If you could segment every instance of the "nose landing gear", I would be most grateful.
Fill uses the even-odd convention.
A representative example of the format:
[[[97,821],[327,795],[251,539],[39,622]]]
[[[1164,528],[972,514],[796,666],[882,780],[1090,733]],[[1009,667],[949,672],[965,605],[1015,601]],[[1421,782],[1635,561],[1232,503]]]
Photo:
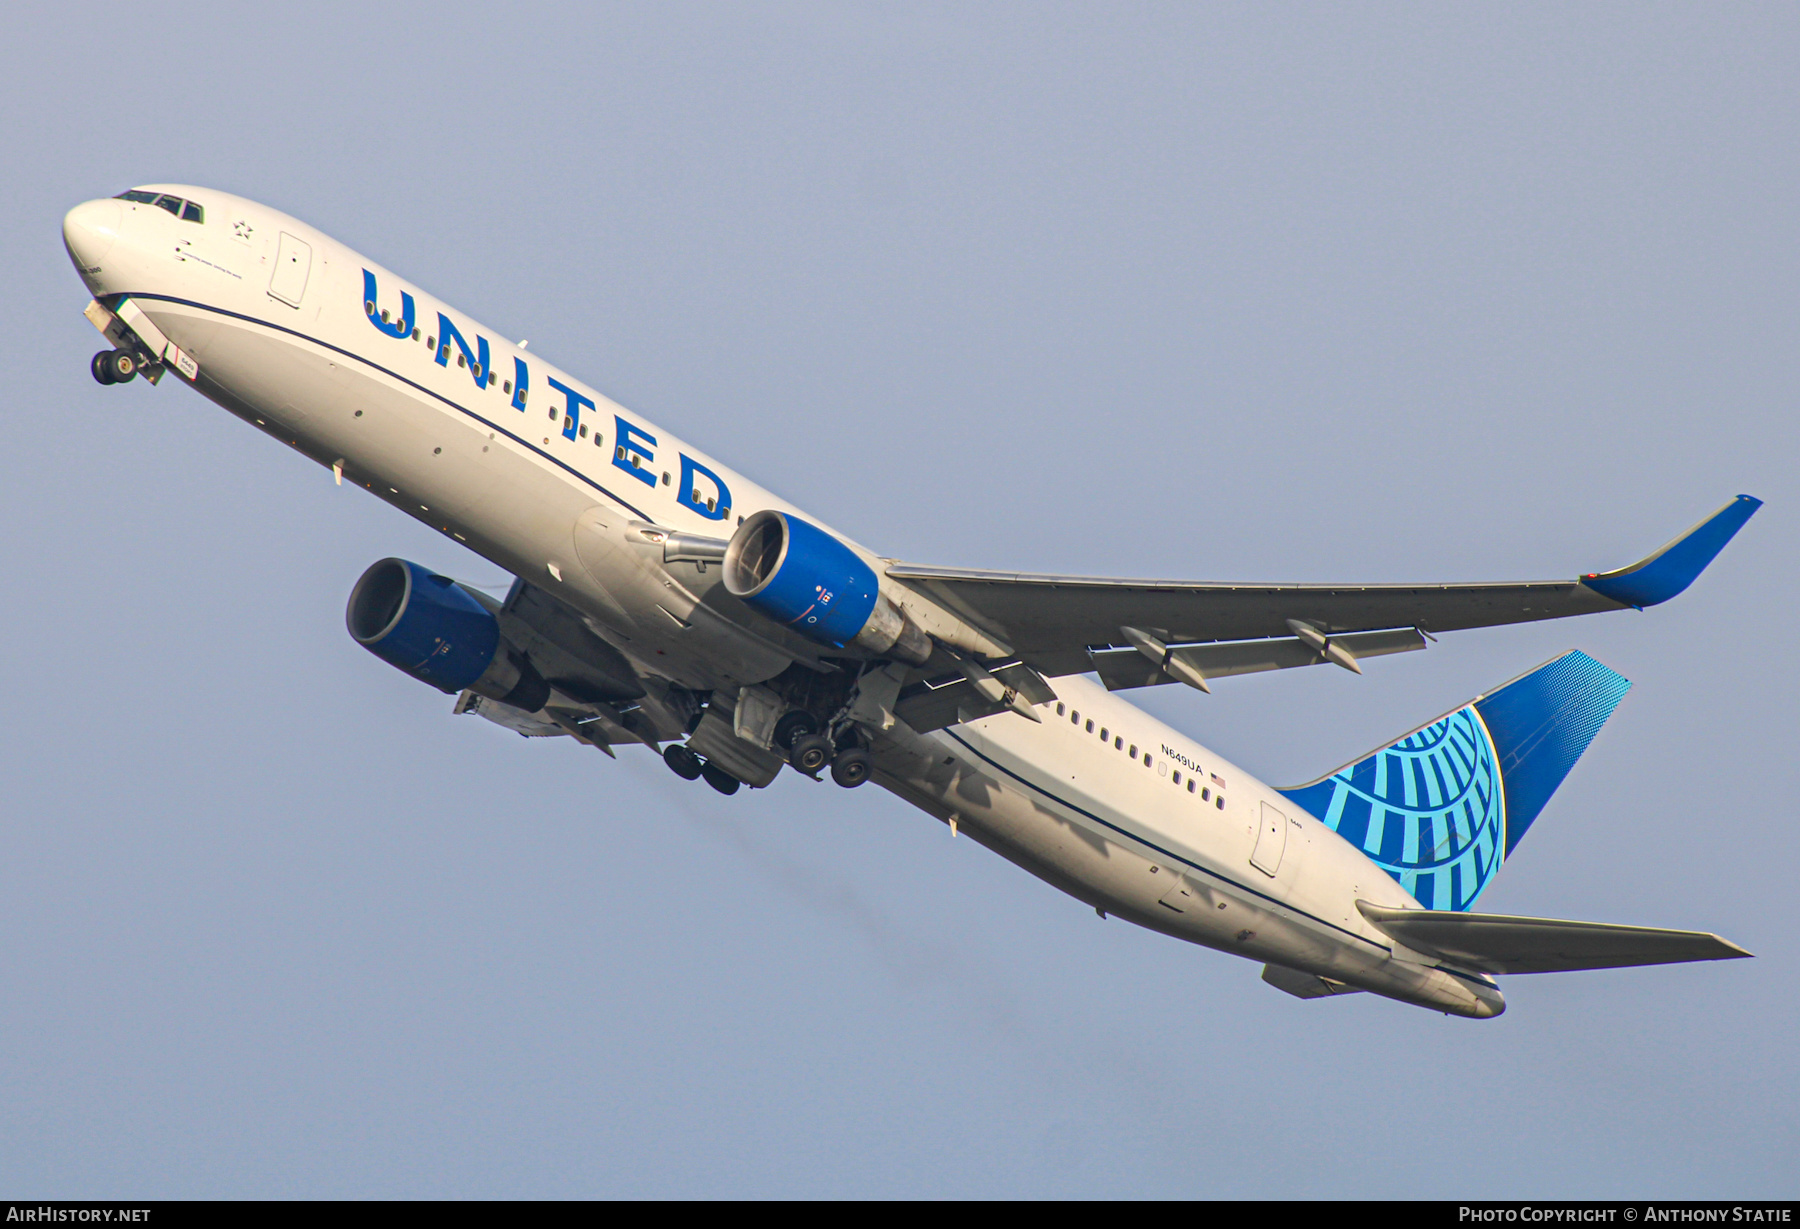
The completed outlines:
[[[138,361],[131,353],[121,350],[105,350],[95,354],[90,364],[90,371],[96,381],[104,385],[124,383],[134,378],[138,371]]]

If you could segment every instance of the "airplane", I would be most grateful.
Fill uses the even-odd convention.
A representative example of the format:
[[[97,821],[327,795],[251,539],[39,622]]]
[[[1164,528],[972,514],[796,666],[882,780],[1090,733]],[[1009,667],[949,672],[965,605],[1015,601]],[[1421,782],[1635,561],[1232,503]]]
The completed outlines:
[[[1473,908],[1631,684],[1578,650],[1536,667],[1307,784],[1276,789],[1125,701],[1120,692],[1177,682],[1204,692],[1233,676],[1325,664],[1351,671],[1459,630],[1655,606],[1683,592],[1761,505],[1743,494],[1640,563],[1565,580],[1491,584],[1271,585],[1047,575],[925,566],[884,557],[817,521],[703,451],[301,221],[262,204],[202,187],[155,183],[77,205],[63,220],[64,245],[91,297],[84,313],[106,340],[90,367],[102,385],[174,377],[254,427],[498,565],[515,578],[503,599],[399,557],[375,561],[352,586],[345,616],[350,637],[380,659],[456,699],[453,707],[529,737],[565,737],[609,755],[637,745],[724,794],[770,786],[784,769],[851,789],[871,781],[1106,916],[1263,964],[1263,981],[1302,1000],[1364,992],[1466,1018],[1502,1014],[1501,975],[1749,957],[1749,952],[1711,933],[1477,913]]]

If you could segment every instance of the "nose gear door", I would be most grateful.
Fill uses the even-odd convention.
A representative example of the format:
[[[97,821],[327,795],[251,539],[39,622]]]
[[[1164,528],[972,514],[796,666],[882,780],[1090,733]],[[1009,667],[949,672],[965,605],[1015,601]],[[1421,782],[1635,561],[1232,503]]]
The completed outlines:
[[[310,271],[311,253],[310,244],[283,231],[280,235],[276,261],[268,292],[270,296],[295,308],[299,307],[305,291]]]

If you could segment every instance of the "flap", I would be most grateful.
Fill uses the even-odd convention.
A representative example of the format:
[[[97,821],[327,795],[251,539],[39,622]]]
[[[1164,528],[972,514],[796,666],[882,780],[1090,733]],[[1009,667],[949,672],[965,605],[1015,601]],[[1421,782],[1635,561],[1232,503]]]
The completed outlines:
[[[1006,705],[988,700],[965,678],[959,674],[919,682],[905,688],[894,706],[895,713],[917,732],[924,733],[1010,711]],[[1035,671],[1017,661],[989,669],[992,675],[1031,704],[1046,704],[1056,700],[1055,694]]]
[[[1329,661],[1316,648],[1294,637],[1170,646],[1171,654],[1198,670],[1207,679],[1321,664]],[[1165,684],[1177,681],[1136,648],[1090,649],[1092,665],[1109,691]],[[1333,637],[1333,641],[1358,659],[1426,648],[1425,638],[1415,627],[1347,634]]]

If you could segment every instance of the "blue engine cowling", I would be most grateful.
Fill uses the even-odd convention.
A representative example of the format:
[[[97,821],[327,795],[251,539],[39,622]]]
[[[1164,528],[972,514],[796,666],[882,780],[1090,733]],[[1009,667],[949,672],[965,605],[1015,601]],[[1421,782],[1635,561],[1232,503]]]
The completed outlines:
[[[358,581],[347,604],[346,623],[352,637],[376,656],[415,678],[452,695],[467,689],[533,712],[548,700],[548,686],[525,660],[513,658],[503,641],[495,613],[456,582],[410,561],[390,557],[371,566]]]
[[[931,642],[883,595],[876,573],[854,550],[820,528],[780,511],[764,510],[750,516],[734,534],[724,557],[725,589],[754,610],[816,642],[838,648],[855,645],[875,653],[919,664],[931,655]]]

